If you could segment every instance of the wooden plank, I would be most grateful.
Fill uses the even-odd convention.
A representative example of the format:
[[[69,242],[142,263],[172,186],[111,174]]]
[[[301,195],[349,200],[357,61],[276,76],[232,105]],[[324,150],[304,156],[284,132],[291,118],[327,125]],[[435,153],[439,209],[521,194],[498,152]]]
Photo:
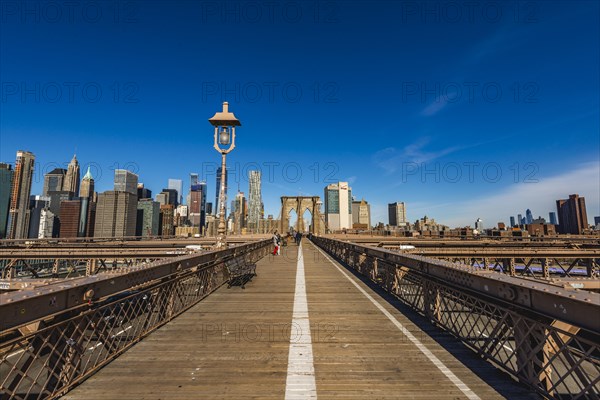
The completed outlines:
[[[257,276],[243,289],[235,286],[229,289],[224,286],[187,312],[155,332],[67,395],[65,399],[103,399],[126,398],[147,399],[232,398],[284,398],[290,337],[296,327],[291,326],[295,283],[297,245],[282,248],[282,256],[268,256],[257,264]],[[407,338],[328,261],[309,242],[303,240],[307,293],[318,397],[351,399],[380,398],[456,399],[465,397]],[[483,399],[504,397],[525,398],[530,394],[483,361],[477,365],[486,382],[434,340],[430,334],[439,335],[433,327],[425,332],[391,305],[380,299],[385,308],[395,317],[454,373]],[[455,343],[454,351],[463,355],[472,353]]]

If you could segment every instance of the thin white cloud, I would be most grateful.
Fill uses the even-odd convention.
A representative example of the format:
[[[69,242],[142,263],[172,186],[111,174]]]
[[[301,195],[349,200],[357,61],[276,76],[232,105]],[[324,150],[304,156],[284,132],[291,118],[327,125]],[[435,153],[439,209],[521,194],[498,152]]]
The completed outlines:
[[[445,209],[447,217],[440,222],[450,226],[474,225],[474,221],[478,218],[484,219],[484,227],[493,227],[499,222],[509,223],[509,216],[515,216],[520,213],[524,215],[527,208],[531,209],[535,217],[540,216],[548,220],[548,212],[556,210],[556,200],[567,198],[571,194],[578,194],[586,199],[586,204],[588,220],[593,223],[593,217],[600,215],[600,162],[596,161],[580,165],[575,169],[552,177],[542,178],[536,183],[523,183],[515,184],[503,189],[499,192],[488,196],[469,200]]]
[[[420,113],[421,116],[432,116],[436,114],[446,107],[449,104],[450,100],[456,99],[456,93],[448,93],[443,95],[438,96],[435,100],[424,108]]]
[[[388,173],[392,173],[398,170],[402,165],[402,163],[425,163],[462,149],[460,146],[453,146],[438,150],[426,150],[425,148],[431,140],[427,137],[423,137],[417,141],[406,146],[400,151],[393,147],[386,148],[377,152],[373,156],[373,160],[376,165],[383,169]]]

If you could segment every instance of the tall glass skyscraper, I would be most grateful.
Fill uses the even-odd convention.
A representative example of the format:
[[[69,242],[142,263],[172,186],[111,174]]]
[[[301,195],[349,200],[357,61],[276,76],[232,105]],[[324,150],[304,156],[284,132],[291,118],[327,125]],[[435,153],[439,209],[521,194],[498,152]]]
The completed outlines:
[[[253,232],[258,232],[259,222],[262,216],[263,207],[261,189],[261,171],[257,170],[251,170],[249,173],[249,187],[248,210],[248,228]]]
[[[173,189],[177,191],[177,203],[182,205],[183,201],[183,181],[179,179],[168,179],[168,189]]]
[[[528,209],[526,211],[526,223],[528,224],[532,224],[533,220],[533,216],[531,211],[532,210]]]

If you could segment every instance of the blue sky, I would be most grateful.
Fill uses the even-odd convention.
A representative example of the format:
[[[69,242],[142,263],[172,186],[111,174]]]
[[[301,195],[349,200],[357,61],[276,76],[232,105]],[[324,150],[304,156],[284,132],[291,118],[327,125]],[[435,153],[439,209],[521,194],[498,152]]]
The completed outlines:
[[[84,168],[90,163],[100,191],[112,189],[112,169],[125,167],[139,174],[141,182],[158,194],[170,178],[183,179],[187,188],[190,172],[199,172],[208,182],[210,199],[214,198],[214,171],[221,159],[212,146],[212,129],[207,121],[226,100],[241,122],[235,150],[227,158],[232,168],[229,200],[238,188],[247,193],[247,171],[259,166],[263,172],[263,195],[267,214],[279,215],[280,195],[322,195],[325,184],[340,180],[350,182],[354,195],[372,203],[372,223],[387,222],[387,202],[405,201],[411,222],[425,215],[452,226],[472,225],[480,216],[488,227],[531,208],[535,217],[555,210],[555,200],[576,192],[586,197],[589,220],[600,213],[600,73],[599,47],[600,6],[598,2],[423,2],[215,2],[100,2],[42,3],[5,1],[0,10],[0,161],[14,163],[16,149],[32,150],[39,162],[33,192],[42,192],[43,173],[68,162],[75,151]]]

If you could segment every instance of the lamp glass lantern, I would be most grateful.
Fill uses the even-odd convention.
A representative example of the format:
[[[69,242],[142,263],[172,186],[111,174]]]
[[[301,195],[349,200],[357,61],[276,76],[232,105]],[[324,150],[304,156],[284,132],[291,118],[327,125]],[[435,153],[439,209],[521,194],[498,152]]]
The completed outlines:
[[[235,126],[241,126],[240,121],[236,118],[234,114],[228,111],[228,103],[224,101],[222,112],[217,112],[209,121],[214,128],[214,147],[222,156],[221,179],[221,185],[219,193],[219,221],[217,231],[217,248],[226,247],[226,239],[225,204],[226,200],[225,185],[226,161],[226,155],[235,148]]]
[[[217,112],[209,121],[214,127],[214,147],[218,152],[226,154],[235,148],[235,126],[241,126],[240,121],[236,118],[234,114],[228,111],[228,102],[224,102],[222,112]]]

